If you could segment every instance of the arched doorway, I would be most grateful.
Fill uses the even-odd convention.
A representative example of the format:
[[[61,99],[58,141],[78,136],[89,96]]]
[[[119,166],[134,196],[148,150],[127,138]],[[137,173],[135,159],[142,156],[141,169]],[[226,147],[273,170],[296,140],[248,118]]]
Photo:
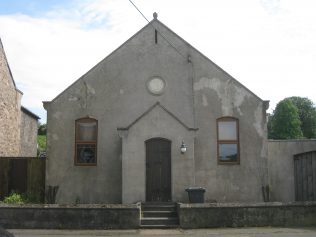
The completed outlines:
[[[171,201],[171,141],[161,138],[154,138],[148,140],[145,142],[146,146],[146,202],[164,202]]]

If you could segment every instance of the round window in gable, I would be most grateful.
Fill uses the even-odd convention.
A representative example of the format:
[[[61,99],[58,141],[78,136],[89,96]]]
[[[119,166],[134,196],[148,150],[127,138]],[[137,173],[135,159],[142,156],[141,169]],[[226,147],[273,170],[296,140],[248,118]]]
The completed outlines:
[[[164,80],[162,78],[158,77],[151,77],[147,82],[147,88],[149,91],[151,93],[155,95],[160,95],[164,92],[165,86],[166,85]]]

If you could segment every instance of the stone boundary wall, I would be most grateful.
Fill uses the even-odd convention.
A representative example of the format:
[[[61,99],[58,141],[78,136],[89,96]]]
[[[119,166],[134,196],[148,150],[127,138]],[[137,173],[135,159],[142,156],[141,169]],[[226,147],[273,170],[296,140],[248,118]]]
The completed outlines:
[[[100,205],[82,205],[64,206],[55,204],[47,205],[12,205],[0,204],[0,226],[7,229],[136,229],[140,228],[140,206],[136,204],[120,205],[122,204]],[[316,202],[298,202],[294,203],[274,203],[242,204],[222,203],[214,204],[210,203],[200,204],[178,204],[180,227],[184,229],[205,228],[234,227],[261,227],[265,226],[282,227],[309,227],[316,226]]]
[[[269,174],[270,196],[270,201],[283,202],[291,202],[295,201],[295,194],[294,171],[294,155],[306,152],[316,151],[316,139],[301,139],[297,140],[268,140],[268,166]]]
[[[260,227],[264,226],[285,227],[301,227],[316,226],[316,202],[298,202],[294,203],[271,203],[249,204],[212,204],[208,203],[202,204],[179,204],[179,211],[180,227],[185,229],[204,228],[233,227]]]
[[[107,204],[103,205],[86,205],[66,206],[51,204],[53,205],[12,205],[0,204],[0,226],[7,229],[132,229],[139,228],[140,224],[140,208],[137,204],[125,205],[115,204],[111,205]]]

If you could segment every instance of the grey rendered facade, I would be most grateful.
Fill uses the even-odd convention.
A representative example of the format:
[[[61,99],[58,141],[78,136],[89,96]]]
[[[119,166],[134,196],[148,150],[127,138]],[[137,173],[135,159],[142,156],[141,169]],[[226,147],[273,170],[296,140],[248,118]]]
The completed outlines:
[[[151,139],[162,138],[168,141],[171,147],[170,154],[170,196],[172,201],[188,202],[185,188],[194,186],[206,188],[205,201],[215,200],[219,202],[249,202],[262,201],[261,187],[268,184],[267,169],[267,147],[266,110],[269,104],[250,91],[159,21],[155,19],[147,25],[63,92],[50,102],[43,102],[47,112],[48,138],[46,186],[59,186],[56,198],[57,203],[73,203],[79,200],[83,203],[133,203],[146,200],[147,164],[146,142]],[[93,118],[97,123],[97,161],[95,165],[83,166],[75,164],[74,159],[76,155],[75,141],[76,133],[76,121],[83,118]],[[231,163],[220,163],[218,157],[218,148],[217,121],[221,118],[234,118],[238,123],[238,140],[239,162]],[[187,145],[187,151],[183,154],[179,151],[182,141]],[[151,79],[159,78],[158,82],[151,84]]]

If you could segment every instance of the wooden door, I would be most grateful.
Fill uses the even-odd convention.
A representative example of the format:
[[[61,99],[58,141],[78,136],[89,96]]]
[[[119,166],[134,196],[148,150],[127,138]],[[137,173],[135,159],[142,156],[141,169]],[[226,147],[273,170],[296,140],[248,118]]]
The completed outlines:
[[[158,138],[154,138],[146,141],[146,202],[164,202],[171,201],[171,143],[169,140]]]
[[[316,151],[311,151],[313,152],[308,152],[300,154],[295,155],[294,158],[294,166],[295,196],[295,200],[298,201],[316,201]]]

